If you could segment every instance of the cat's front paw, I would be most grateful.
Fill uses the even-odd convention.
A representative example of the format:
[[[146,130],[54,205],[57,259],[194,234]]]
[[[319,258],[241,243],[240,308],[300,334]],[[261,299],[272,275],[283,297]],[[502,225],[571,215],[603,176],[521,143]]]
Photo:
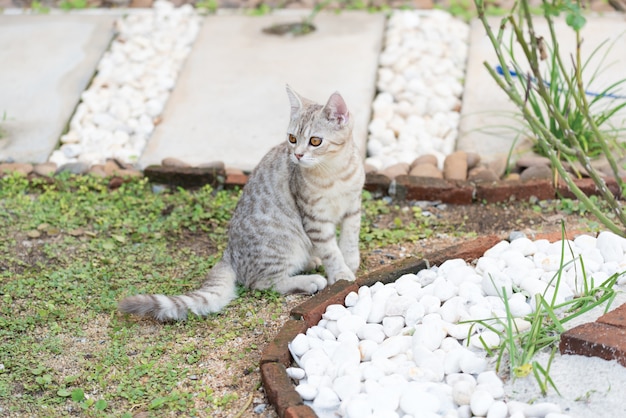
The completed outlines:
[[[332,276],[331,277],[330,275],[328,280],[329,284],[333,284],[336,282],[340,280],[353,281],[355,280],[355,275],[352,271],[348,270],[343,270]]]
[[[312,294],[316,293],[323,289],[327,286],[328,282],[323,276],[315,274],[317,275],[311,275],[305,276],[307,279],[307,283],[303,283],[302,289],[305,293]]]

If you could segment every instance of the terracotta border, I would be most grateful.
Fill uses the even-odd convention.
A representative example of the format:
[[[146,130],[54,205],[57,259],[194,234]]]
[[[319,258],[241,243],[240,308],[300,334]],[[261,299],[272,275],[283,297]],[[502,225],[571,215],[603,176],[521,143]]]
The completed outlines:
[[[532,197],[540,199],[573,198],[573,194],[561,180],[556,186],[549,180],[508,181],[504,180],[485,182],[455,181],[433,178],[402,175],[392,180],[380,173],[368,173],[363,189],[371,192],[376,197],[388,196],[400,200],[438,201],[449,204],[471,204],[477,202],[485,202],[492,203],[512,201],[526,201]],[[223,169],[184,167],[150,166],[144,170],[144,175],[152,182],[178,187],[191,188],[209,184],[214,187],[222,187],[228,189],[245,186],[247,175],[240,173],[229,173]],[[574,183],[589,196],[600,194],[591,179],[582,179],[574,179]],[[614,179],[606,178],[607,186],[618,197],[618,184]]]
[[[526,201],[533,197],[540,199],[576,198],[562,180],[555,186],[550,180],[536,180],[456,181],[434,178],[402,175],[392,179],[381,173],[367,173],[364,188],[376,197],[385,196],[400,200],[436,201],[448,204],[470,204],[478,202],[494,203],[516,201]],[[192,167],[161,165],[148,166],[142,172],[115,160],[108,160],[105,168],[92,173],[109,179],[109,189],[119,188],[128,177],[143,176],[153,183],[174,187],[198,188],[208,184],[215,189],[231,189],[243,187],[247,183],[248,175],[238,170],[230,170],[222,166]],[[0,176],[8,172],[16,171],[26,175],[29,180],[38,179],[53,182],[56,171],[50,168],[44,170],[30,164],[18,164],[0,163]],[[588,178],[572,180],[588,196],[600,194],[592,180]],[[619,197],[619,185],[614,178],[605,178],[607,186],[615,196]]]

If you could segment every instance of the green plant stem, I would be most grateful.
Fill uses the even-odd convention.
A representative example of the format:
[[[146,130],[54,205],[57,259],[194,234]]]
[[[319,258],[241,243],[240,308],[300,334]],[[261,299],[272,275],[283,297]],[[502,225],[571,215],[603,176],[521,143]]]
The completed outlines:
[[[574,65],[576,85],[574,86],[566,70],[560,55],[558,42],[553,42],[554,54],[558,65],[570,90],[573,92],[576,86],[579,93],[573,95],[576,105],[583,110],[582,114],[584,115],[596,139],[609,163],[620,188],[620,196],[623,189],[623,182],[620,177],[616,161],[607,144],[603,134],[599,130],[597,125],[591,116],[589,105],[587,100],[581,72],[583,67],[581,57],[581,39],[579,30],[575,30],[576,40],[576,61]],[[604,184],[604,187],[600,187],[600,190],[603,195],[610,203],[611,207],[615,207],[619,206],[614,200],[614,195],[607,190],[604,180],[595,180],[600,178],[595,169],[590,165],[588,157],[577,155],[578,159],[596,183]],[[551,37],[553,41],[557,39],[552,19],[550,19],[546,12],[545,16],[549,29]],[[626,219],[621,210],[617,209],[616,214],[620,219],[622,223],[626,223]],[[544,7],[548,3],[543,0]]]
[[[508,71],[503,71],[502,78],[485,62],[484,64],[492,77],[522,112],[523,116],[533,131],[540,137],[539,144],[550,160],[553,167],[575,196],[610,230],[618,235],[625,236],[625,231],[615,223],[586,195],[576,186],[569,173],[565,170],[556,150],[574,155],[588,171],[590,176],[623,225],[626,225],[626,218],[619,203],[607,187],[605,182],[590,165],[589,159],[580,148],[574,149],[567,147],[552,134],[530,111],[526,105],[526,100],[521,97],[516,88],[511,76]],[[529,30],[531,42],[531,49],[526,42],[521,29],[511,15],[507,20],[511,23],[516,38],[529,62],[533,75],[537,81],[537,92],[546,103],[550,116],[555,119],[569,139],[571,144],[579,144],[566,119],[557,109],[546,87],[539,69],[537,54],[538,42],[535,34],[529,7],[527,1],[521,1],[523,13],[526,19]],[[507,68],[500,42],[496,38],[487,21],[485,13],[483,0],[476,0],[478,15],[495,50],[497,57],[502,68]],[[502,25],[500,29],[500,35],[504,29]]]

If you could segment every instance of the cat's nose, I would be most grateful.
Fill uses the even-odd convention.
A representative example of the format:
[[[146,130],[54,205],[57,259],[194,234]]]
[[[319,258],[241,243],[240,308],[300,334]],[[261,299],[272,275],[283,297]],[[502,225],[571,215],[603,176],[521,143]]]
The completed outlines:
[[[303,156],[303,154],[297,154],[296,152],[295,156],[299,161]]]

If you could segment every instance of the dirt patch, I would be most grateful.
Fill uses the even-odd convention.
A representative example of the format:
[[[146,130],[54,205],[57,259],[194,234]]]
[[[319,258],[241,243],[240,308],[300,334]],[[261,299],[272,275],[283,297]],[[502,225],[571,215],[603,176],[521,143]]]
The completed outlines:
[[[509,204],[437,205],[425,206],[422,213],[432,217],[434,223],[432,236],[417,241],[368,250],[362,252],[362,269],[370,271],[405,257],[422,257],[426,254],[454,245],[477,236],[494,234],[508,237],[512,231],[524,232],[531,240],[536,234],[561,231],[562,226],[569,231],[592,231],[598,227],[591,217],[577,214],[566,214],[557,210],[553,203],[540,202],[542,206],[516,202]],[[395,217],[403,213],[402,208],[407,206],[406,202],[400,209],[382,217],[377,226],[388,228],[392,227]]]

